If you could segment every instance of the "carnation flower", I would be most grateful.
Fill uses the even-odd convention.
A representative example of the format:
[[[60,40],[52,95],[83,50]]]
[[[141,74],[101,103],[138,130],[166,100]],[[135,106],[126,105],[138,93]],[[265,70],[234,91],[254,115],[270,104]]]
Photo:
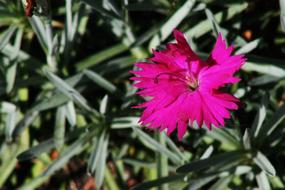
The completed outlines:
[[[231,55],[233,49],[233,45],[228,48],[220,33],[214,48],[206,61],[199,58],[192,50],[188,44],[183,34],[179,30],[174,30],[174,37],[178,43],[168,43],[165,50],[159,51],[153,51],[153,57],[148,59],[150,61],[134,63],[139,70],[130,71],[136,76],[130,78],[137,82],[133,85],[141,90],[136,93],[148,100],[134,108],[145,108],[140,118],[140,123],[150,128],[159,128],[161,131],[167,129],[167,135],[171,134],[177,127],[178,133],[178,137],[181,141],[186,131],[188,125],[193,126],[193,122],[195,121],[200,128],[203,124],[211,129],[212,125],[218,128],[225,125],[224,120],[230,118],[230,114],[229,110],[237,110],[239,100],[230,94],[224,92],[220,89],[227,84],[237,83],[240,79],[232,75],[241,68],[241,66],[245,63],[245,59],[243,55]]]

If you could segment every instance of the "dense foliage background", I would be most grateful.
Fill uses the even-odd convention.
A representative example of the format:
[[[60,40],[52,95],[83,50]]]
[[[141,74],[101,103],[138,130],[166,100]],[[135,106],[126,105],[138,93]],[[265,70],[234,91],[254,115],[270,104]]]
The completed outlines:
[[[1,73],[0,84],[0,189],[18,189],[22,190],[41,189],[107,189],[112,190],[129,189],[135,186],[137,190],[155,187],[161,190],[198,189],[216,190],[225,189],[260,189],[264,190],[285,188],[285,145],[284,141],[285,93],[285,1],[251,0],[105,0],[36,0],[32,18],[25,15],[26,0],[0,0],[0,69]],[[237,54],[246,54],[248,59],[239,75],[243,78],[240,83],[227,89],[241,99],[243,104],[239,110],[232,113],[232,119],[228,120],[225,128],[208,130],[191,127],[182,141],[178,141],[176,133],[168,137],[163,133],[146,129],[137,124],[141,110],[129,108],[143,100],[133,94],[137,91],[131,85],[129,70],[133,70],[133,63],[149,57],[152,48],[163,48],[163,44],[173,40],[172,32],[175,27],[183,31],[192,47],[205,60],[213,47],[218,32],[222,33],[229,43],[235,45]]]

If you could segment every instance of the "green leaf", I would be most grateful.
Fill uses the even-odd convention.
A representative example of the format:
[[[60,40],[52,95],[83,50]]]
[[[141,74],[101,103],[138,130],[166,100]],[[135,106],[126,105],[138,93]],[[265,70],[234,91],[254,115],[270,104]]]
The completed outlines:
[[[279,0],[280,8],[280,17],[281,27],[284,33],[285,31],[285,4],[284,0]]]
[[[135,127],[139,126],[138,121],[139,121],[139,117],[117,117],[119,118],[114,118],[112,123],[111,126],[112,129],[119,129],[130,128],[134,126]]]
[[[250,136],[250,134],[248,128],[246,128],[246,129],[243,136],[243,144],[245,149],[251,149],[251,144],[250,139],[251,141]]]
[[[11,25],[1,36],[0,41],[0,51],[2,51],[4,47],[8,44],[11,38],[15,32],[17,28],[15,25]]]
[[[176,145],[172,140],[172,139],[165,135],[166,144],[168,145],[171,150],[179,156],[182,161],[187,159],[186,158],[185,156]]]
[[[266,107],[268,100],[268,95],[264,95],[262,99],[262,101],[260,107],[256,116],[254,120],[253,124],[251,128],[251,138],[256,138],[254,139],[258,138],[258,137],[260,133],[261,128],[262,130],[262,125],[265,119],[266,115]]]
[[[247,8],[247,3],[241,3],[239,4],[235,4],[231,6],[225,11],[220,12],[215,14],[214,17],[217,23],[221,23],[224,20],[228,20],[232,18],[237,14],[241,13],[243,11]],[[185,32],[185,36],[188,38],[196,38],[200,37],[205,34],[211,30],[211,24],[208,20],[208,19],[201,22],[196,25],[191,27],[191,29],[190,29]]]
[[[226,189],[226,188],[231,181],[232,180],[232,176],[227,176],[229,177],[225,177],[220,179],[209,188],[209,190],[219,190]]]
[[[248,57],[248,61],[242,67],[243,70],[250,72],[254,71],[260,73],[269,75],[280,78],[283,77],[285,77],[285,68],[283,62],[283,60],[281,60],[270,58],[264,57],[246,56]]]
[[[125,45],[121,43],[116,45],[115,45],[111,47],[101,51],[95,54],[88,57],[81,61],[76,64],[76,68],[79,72],[80,71],[87,68],[91,67],[95,65],[119,54],[129,49],[128,48],[126,45]]]
[[[38,116],[39,113],[36,110],[35,112],[31,112],[27,111],[24,117],[18,124],[15,128],[15,130],[14,130],[12,135],[14,139],[15,138],[18,137],[24,130],[25,129],[31,125]]]
[[[213,180],[219,176],[219,174],[206,174],[208,175],[201,176],[195,179],[191,180],[188,186],[183,189],[184,190],[195,190],[199,189]]]
[[[167,176],[169,174],[169,170],[168,157],[166,156],[167,155],[161,154],[157,152],[156,155],[156,159],[157,177],[159,178]],[[166,146],[166,139],[165,141],[166,134],[164,133],[160,133],[158,130],[156,133],[156,139],[161,145]],[[168,184],[164,184],[158,189],[161,190],[168,190]]]
[[[210,10],[206,8],[205,11],[207,17],[210,22],[211,22],[212,26],[214,32],[216,37],[217,37],[219,33],[222,33],[221,29],[213,14]]]
[[[75,104],[71,101],[69,101],[65,106],[64,104],[65,115],[69,123],[72,127],[76,125],[76,113],[74,105]]]
[[[135,132],[137,133],[139,138],[144,141],[150,144],[154,149],[162,154],[166,155],[169,159],[173,161],[174,163],[179,164],[181,163],[181,159],[179,157],[164,146],[145,133],[143,131],[136,127],[132,127]]]
[[[6,81],[7,83],[6,92],[9,93],[11,92],[14,86],[15,81],[16,77],[16,75],[17,67],[18,63],[13,61],[7,69],[6,72]]]
[[[183,181],[184,175],[172,175],[174,176],[170,176],[164,177],[154,180],[141,183],[132,188],[132,190],[144,190],[149,189],[153,187],[158,187],[164,184],[178,181]]]
[[[114,85],[110,82],[95,72],[94,72],[90,70],[84,70],[83,73],[90,79],[101,87],[105,89],[111,93],[114,93],[117,89],[115,85]]]
[[[66,23],[65,21],[66,25],[65,30],[66,40],[70,42],[73,40],[73,34],[74,34],[73,30],[72,13],[72,0],[66,0],[65,6],[66,12]]]
[[[123,162],[132,166],[135,167],[145,168],[150,169],[155,169],[156,167],[156,163],[151,162],[147,162],[143,160],[133,159],[123,158]]]
[[[48,176],[52,174],[56,171],[63,167],[69,160],[69,159],[83,151],[85,147],[84,148],[84,144],[86,140],[84,137],[86,137],[86,135],[82,135],[84,136],[80,138],[64,150],[58,159],[55,160],[47,169],[42,175],[43,176]]]
[[[278,126],[283,120],[285,117],[285,104],[283,104],[274,114],[268,121],[268,122],[265,123],[260,130],[259,134],[258,139],[257,138],[259,144],[262,144],[263,141],[275,131]]]
[[[61,150],[61,147],[62,149],[64,143],[65,127],[65,111],[64,107],[58,107],[57,109],[55,123],[54,135],[54,139],[57,150]]]
[[[281,79],[280,77],[276,77],[271,75],[264,75],[259,77],[258,77],[251,79],[253,80],[248,81],[248,85],[253,86],[257,86],[264,85],[266,84],[275,82]]]
[[[44,72],[48,79],[56,86],[58,90],[68,97],[76,103],[81,107],[88,111],[92,112],[92,109],[88,106],[87,101],[81,94],[69,85],[63,80],[46,69],[44,69]]]
[[[258,39],[254,40],[246,44],[236,51],[236,52],[234,53],[239,55],[248,53],[255,49],[258,45],[260,41],[261,40]]]
[[[176,171],[178,173],[187,173],[191,172],[198,171],[205,169],[209,167],[212,167],[216,165],[221,165],[221,164],[225,165],[225,164],[233,162],[240,159],[244,155],[244,151],[231,151],[233,152],[228,152],[220,154],[210,157],[209,158],[191,162],[192,163],[189,163],[179,167]]]
[[[68,97],[63,94],[59,93],[55,93],[54,95],[48,98],[47,97],[42,99],[33,106],[30,112],[37,112],[42,111],[53,108],[63,105],[69,101],[70,99]]]
[[[44,152],[48,152],[53,148],[55,147],[54,139],[50,139],[48,140],[47,140],[23,152],[17,156],[17,159],[20,161],[30,160],[30,159],[38,157],[38,156]]]
[[[267,159],[265,155],[263,155],[259,150],[256,155],[253,159],[253,160],[256,164],[257,165],[266,173],[269,175],[274,176],[276,175],[276,173],[275,169],[268,159]]]
[[[160,42],[165,40],[172,32],[182,21],[189,13],[193,7],[195,2],[195,0],[187,0],[169,19],[162,25],[160,30],[159,33],[154,36],[150,42],[149,47],[149,49],[156,48],[156,46],[160,44]]]
[[[94,147],[91,155],[89,159],[88,166],[87,170],[92,174],[96,173],[95,174],[96,185],[97,185],[99,189],[102,186],[103,182],[104,174],[106,165],[107,151],[108,143],[109,139],[108,135],[104,134],[106,133],[104,131],[103,134],[100,135],[100,137],[99,141],[94,143]]]
[[[201,160],[204,159],[209,158],[213,152],[214,151],[214,147],[212,145],[208,147],[204,152],[200,158]]]
[[[103,2],[102,0],[98,1],[100,0],[97,1],[89,0],[81,0],[85,3],[89,5],[94,9],[104,16],[106,16],[112,19],[120,19],[117,15],[112,12],[114,11],[109,11],[103,7]]]
[[[213,127],[211,131],[207,131],[207,135],[211,137],[220,141],[220,142],[225,144],[227,148],[231,149],[232,150],[236,149],[236,148],[240,147],[240,143],[239,142],[236,138],[236,137],[231,134],[228,130],[229,129],[224,128],[220,129]]]
[[[5,127],[6,125],[5,132],[6,140],[9,141],[13,140],[12,139],[12,135],[14,130],[16,126],[17,118],[17,109],[16,105],[13,104],[8,102],[2,102],[0,105],[0,112],[6,114],[5,119]]]
[[[34,15],[33,17],[29,18],[29,21],[38,39],[41,46],[46,53],[48,52],[48,40],[46,35],[46,31],[43,23],[40,19],[39,17]]]
[[[99,110],[101,114],[106,114],[107,110],[108,102],[109,97],[108,99],[108,95],[105,95],[102,100],[100,104],[100,109]]]
[[[265,173],[266,172],[261,171],[263,172],[260,172],[260,173],[256,175],[256,179],[258,186],[260,190],[271,190],[270,186],[269,181]]]
[[[47,140],[23,152],[19,155],[16,157],[21,161],[28,160],[39,156],[40,154],[44,152],[48,152],[50,150],[55,147],[55,145],[54,138]],[[67,142],[73,139],[78,139],[78,134],[81,134],[86,131],[86,129],[88,126],[86,126],[86,128],[79,128],[76,129],[66,135],[64,140]],[[88,127],[90,127],[92,128],[92,124],[91,126]],[[98,126],[93,126],[96,127]]]

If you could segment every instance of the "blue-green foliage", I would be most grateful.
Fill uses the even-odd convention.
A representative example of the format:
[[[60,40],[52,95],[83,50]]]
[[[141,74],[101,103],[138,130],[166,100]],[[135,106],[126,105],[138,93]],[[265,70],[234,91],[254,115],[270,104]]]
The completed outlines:
[[[112,190],[128,189],[136,185],[134,189],[143,190],[155,187],[162,190],[197,189],[219,190],[224,189],[284,189],[285,177],[284,127],[285,107],[284,100],[285,86],[284,35],[285,2],[280,0],[280,9],[277,1],[261,1],[229,0],[225,1],[205,0],[120,0],[72,0],[58,1],[36,0],[32,18],[24,15],[26,0],[0,0],[0,69],[1,73],[0,84],[0,189],[14,189],[29,190],[38,188],[47,189],[67,189],[77,180],[77,189],[83,189],[85,184],[96,181],[96,187]],[[238,111],[232,113],[232,118],[226,122],[225,128],[208,131],[191,127],[182,141],[178,141],[175,134],[169,137],[162,133],[146,129],[138,124],[140,110],[130,107],[142,101],[135,95],[136,91],[129,79],[133,63],[151,56],[151,49],[160,48],[167,42],[173,40],[171,32],[176,28],[181,29],[185,34],[191,46],[204,60],[214,44],[217,33],[221,32],[227,39],[229,44],[234,44],[236,48],[235,54],[246,54],[247,62],[238,74],[242,79],[241,83],[225,89],[239,97],[243,103]],[[59,184],[56,178],[62,179]]]

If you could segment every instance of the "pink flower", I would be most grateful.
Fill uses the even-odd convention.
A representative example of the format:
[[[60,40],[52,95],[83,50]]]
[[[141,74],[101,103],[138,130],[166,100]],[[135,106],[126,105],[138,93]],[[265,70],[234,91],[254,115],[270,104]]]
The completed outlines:
[[[192,50],[188,44],[183,34],[179,31],[175,29],[174,34],[177,43],[168,43],[166,50],[160,51],[153,51],[154,57],[150,58],[148,62],[139,62],[134,64],[141,69],[131,72],[136,75],[130,79],[138,82],[133,85],[141,90],[137,94],[143,97],[148,97],[149,100],[134,108],[145,108],[140,119],[140,123],[151,128],[159,128],[161,131],[167,128],[167,134],[172,133],[177,127],[178,131],[178,138],[181,140],[186,132],[188,124],[191,126],[195,120],[200,128],[204,123],[210,130],[212,125],[219,128],[224,125],[224,119],[230,118],[230,114],[229,110],[237,110],[239,100],[230,94],[223,92],[220,88],[228,84],[237,83],[240,79],[233,76],[241,67],[245,62],[245,58],[241,55],[231,55],[234,46],[227,47],[220,33],[214,48],[209,57],[206,61],[201,60]]]

